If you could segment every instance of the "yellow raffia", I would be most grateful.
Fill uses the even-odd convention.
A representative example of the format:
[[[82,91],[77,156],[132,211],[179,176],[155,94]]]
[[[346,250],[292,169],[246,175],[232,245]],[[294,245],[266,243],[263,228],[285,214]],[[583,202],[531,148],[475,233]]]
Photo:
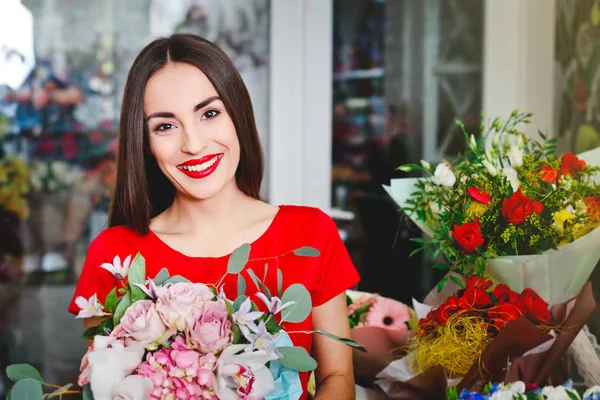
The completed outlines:
[[[422,337],[415,337],[411,344],[410,349],[413,353],[411,360],[411,368],[420,374],[435,366],[442,367],[451,378],[463,377],[477,360],[493,338],[488,332],[488,325],[482,318],[469,315],[465,313],[458,313],[451,316],[444,325],[437,325],[434,331]]]

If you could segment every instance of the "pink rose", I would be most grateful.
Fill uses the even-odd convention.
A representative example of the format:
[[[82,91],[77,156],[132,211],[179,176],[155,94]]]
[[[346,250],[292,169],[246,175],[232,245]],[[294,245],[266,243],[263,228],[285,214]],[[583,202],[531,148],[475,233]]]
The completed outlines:
[[[157,294],[158,296],[156,305],[157,309],[164,321],[168,326],[176,329],[181,332],[185,331],[185,322],[188,315],[194,306],[199,306],[203,303],[211,300],[214,296],[207,286],[201,283],[189,283],[184,282],[174,284],[166,289],[160,288]]]
[[[156,345],[164,342],[170,338],[174,333],[171,329],[167,328],[158,313],[155,304],[150,300],[141,300],[133,303],[126,311],[120,323],[121,336],[125,338],[126,345],[129,346],[135,343],[143,343],[148,348],[156,348]]]
[[[192,344],[196,345],[204,353],[211,353],[221,350],[231,342],[231,324],[226,305],[221,301],[206,302],[202,308],[196,307],[192,309],[187,319],[188,328],[187,335]]]

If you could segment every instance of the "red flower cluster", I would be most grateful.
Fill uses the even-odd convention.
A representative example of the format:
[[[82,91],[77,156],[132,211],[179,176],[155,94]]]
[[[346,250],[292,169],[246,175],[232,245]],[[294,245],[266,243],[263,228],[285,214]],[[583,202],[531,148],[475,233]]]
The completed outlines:
[[[453,237],[464,252],[468,253],[473,253],[478,248],[484,244],[484,239],[481,233],[481,226],[477,217],[473,222],[463,224],[459,226],[455,224],[452,234]]]
[[[561,175],[573,175],[585,169],[586,165],[585,161],[581,160],[570,151],[562,155],[561,164]]]
[[[493,282],[473,275],[466,280],[466,287],[447,299],[443,304],[434,309],[424,318],[419,321],[419,336],[425,336],[434,330],[437,325],[444,325],[453,314],[462,313],[469,316],[482,318],[488,325],[490,333],[496,334],[510,322],[521,316],[526,316],[533,324],[545,326],[551,323],[551,317],[547,303],[532,289],[527,288],[520,294],[513,291],[506,284],[497,284],[492,291]]]
[[[544,208],[542,203],[531,199],[523,194],[520,188],[508,199],[504,199],[502,205],[502,214],[506,220],[514,225],[518,225],[525,221],[528,216],[534,213],[540,215]]]

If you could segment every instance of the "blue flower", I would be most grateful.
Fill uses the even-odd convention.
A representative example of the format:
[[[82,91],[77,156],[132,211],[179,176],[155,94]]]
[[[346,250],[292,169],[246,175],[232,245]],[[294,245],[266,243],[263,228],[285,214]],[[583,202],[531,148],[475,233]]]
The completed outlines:
[[[460,394],[459,399],[460,400],[486,400],[487,396],[482,395],[482,394],[474,392],[470,392],[466,389],[463,389]]]
[[[270,362],[270,370],[275,382],[275,389],[263,400],[298,400],[303,392],[302,386],[298,372],[282,366],[277,360],[275,360]],[[277,347],[288,346],[293,346],[293,344],[287,333],[281,331],[275,344]]]

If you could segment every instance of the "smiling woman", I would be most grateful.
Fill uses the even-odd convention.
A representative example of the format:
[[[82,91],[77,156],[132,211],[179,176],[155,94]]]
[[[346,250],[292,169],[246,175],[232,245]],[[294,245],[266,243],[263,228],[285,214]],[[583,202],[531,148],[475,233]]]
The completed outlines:
[[[300,323],[281,321],[293,344],[311,352],[316,361],[317,399],[354,399],[352,356],[350,348],[327,337],[309,334],[319,329],[341,337],[350,337],[344,291],[356,284],[359,278],[332,219],[318,209],[294,206],[272,206],[258,199],[263,172],[262,154],[249,95],[237,70],[223,52],[211,43],[193,35],[176,35],[150,43],[135,60],[127,79],[121,115],[116,185],[110,215],[110,228],[102,232],[90,246],[82,273],[69,312],[78,313],[90,303],[77,302],[78,296],[89,300],[93,295],[102,302],[116,286],[121,284],[116,275],[125,268],[120,262],[139,252],[145,259],[145,278],[154,278],[165,266],[171,276],[179,275],[191,281],[214,285],[222,282],[226,298],[235,298],[240,287],[261,308],[259,292],[278,293],[296,285],[305,286],[312,300],[309,317]],[[251,268],[240,273],[242,284],[227,268],[232,251],[245,244],[250,244],[248,257]],[[310,257],[287,257],[306,245],[319,253]],[[300,376],[304,393],[289,394],[289,399],[306,398],[308,375],[305,371]],[[261,276],[264,288],[245,286],[257,276]],[[249,337],[261,334],[256,331],[247,333]]]

